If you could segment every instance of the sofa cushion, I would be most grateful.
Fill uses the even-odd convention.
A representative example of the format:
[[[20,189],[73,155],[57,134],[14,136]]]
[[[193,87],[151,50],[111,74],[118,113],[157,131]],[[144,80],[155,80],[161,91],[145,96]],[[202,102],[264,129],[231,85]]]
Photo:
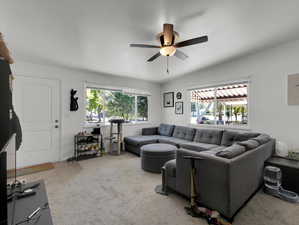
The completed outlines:
[[[165,166],[166,175],[172,177],[176,177],[176,159],[172,159],[174,160],[171,160],[167,162],[166,162],[164,166]]]
[[[145,136],[133,136],[125,137],[124,140],[125,143],[130,145],[137,146],[141,146],[147,144],[157,143],[160,136],[158,135],[149,135]]]
[[[260,134],[259,133],[247,132],[241,132],[226,130],[224,130],[221,142],[221,145],[228,146],[229,146],[233,144],[236,142],[245,141],[252,138],[256,137]]]
[[[198,142],[211,144],[220,145],[221,143],[222,136],[223,132],[223,130],[215,129],[197,129],[194,138],[193,142]]]
[[[175,126],[175,128],[172,136],[176,138],[182,139],[190,141],[192,141],[194,137],[195,131],[195,130],[196,129],[187,127],[179,126]]]
[[[221,151],[217,152],[216,155],[217,156],[229,159],[231,159],[242,154],[246,151],[245,147],[237,144],[233,144],[232,146],[227,147]]]
[[[145,127],[147,128],[142,128],[142,135],[158,135],[158,127]]]
[[[173,132],[175,126],[174,125],[164,124],[160,124],[160,125],[158,129],[158,133],[163,136],[170,136],[168,137],[172,136]]]
[[[260,134],[260,135],[254,138],[251,139],[254,140],[260,143],[261,145],[267,143],[271,138],[269,135],[265,134]]]
[[[256,148],[261,144],[255,140],[251,139],[248,140],[240,142],[237,142],[238,145],[244,146],[246,150],[250,150]]]
[[[187,142],[189,143],[184,143],[179,147],[183,148],[196,151],[205,151],[218,147],[218,145],[204,143],[192,142]]]
[[[188,143],[188,141],[181,139],[173,137],[160,136],[158,139],[158,142],[161,143],[171,144],[176,146],[179,147],[183,144],[186,143]]]

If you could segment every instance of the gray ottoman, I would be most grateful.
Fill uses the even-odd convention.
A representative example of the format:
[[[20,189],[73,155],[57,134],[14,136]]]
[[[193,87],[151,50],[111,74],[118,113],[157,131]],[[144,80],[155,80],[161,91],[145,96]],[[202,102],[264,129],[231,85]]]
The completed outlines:
[[[162,144],[158,143],[156,144],[151,144],[145,145],[141,147],[141,165],[143,170],[156,173],[161,173],[161,169],[166,162],[168,161],[176,158],[176,153],[177,147],[173,145],[167,144]]]

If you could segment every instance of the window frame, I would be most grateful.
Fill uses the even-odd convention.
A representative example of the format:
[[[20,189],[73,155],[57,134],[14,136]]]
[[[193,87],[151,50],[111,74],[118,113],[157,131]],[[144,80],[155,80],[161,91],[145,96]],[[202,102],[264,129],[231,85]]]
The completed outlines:
[[[209,128],[224,128],[242,130],[250,130],[251,113],[250,107],[251,109],[250,98],[251,81],[249,76],[248,78],[239,80],[229,81],[216,83],[212,84],[196,86],[191,88],[187,89],[188,93],[188,100],[189,104],[188,111],[188,122],[191,126]],[[243,84],[241,83],[246,83],[247,85],[247,124],[242,125],[232,124],[215,124],[217,123],[211,124],[201,124],[191,123],[191,93],[193,90],[211,88],[215,88],[215,93],[218,91],[216,91],[217,87],[233,85],[239,84]],[[216,94],[214,96],[214,102],[217,103],[217,99]],[[216,104],[214,104],[214,109],[216,106]],[[214,115],[215,117],[216,113],[216,111]]]
[[[110,125],[110,123],[105,121],[106,115],[104,115],[104,119],[103,120],[104,122],[91,122],[86,120],[86,107],[87,101],[86,103],[87,94],[86,96],[87,90],[88,89],[96,89],[110,91],[120,92],[124,94],[134,96],[134,120],[129,122],[130,123],[123,123],[126,125],[134,125],[150,123],[150,107],[151,103],[150,99],[151,95],[148,93],[140,91],[135,91],[135,93],[128,91],[126,91],[131,89],[125,88],[113,87],[101,86],[92,83],[86,82],[84,86],[84,126],[87,127],[93,127],[101,125],[102,126]],[[138,112],[138,105],[137,100],[138,96],[140,96],[147,97],[147,101],[148,105],[147,110],[147,118],[149,118],[145,121],[139,121],[137,120]],[[106,101],[104,101],[104,105],[107,105]]]

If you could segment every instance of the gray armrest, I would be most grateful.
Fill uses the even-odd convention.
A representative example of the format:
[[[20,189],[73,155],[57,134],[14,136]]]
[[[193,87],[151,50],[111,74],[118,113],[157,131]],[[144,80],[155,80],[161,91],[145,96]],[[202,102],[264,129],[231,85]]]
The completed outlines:
[[[146,128],[143,128],[142,131],[142,135],[158,135],[158,127],[150,127]]]
[[[262,184],[262,181],[264,162],[272,155],[275,148],[275,140],[271,139],[270,141],[256,148],[248,151],[234,158],[230,159],[223,158],[203,152],[198,152],[182,149],[177,150],[177,180],[176,187],[179,192],[187,196],[190,196],[190,161],[185,159],[182,157],[188,155],[204,158],[202,160],[194,162],[197,170],[197,185],[200,199],[206,206],[217,210],[224,215],[231,218],[236,212]]]
[[[217,210],[222,213],[226,214],[229,202],[229,197],[227,193],[229,193],[229,166],[230,160],[201,152],[197,152],[190,150],[182,149],[177,150],[177,172],[176,187],[177,191],[186,196],[190,196],[190,160],[184,159],[184,156],[189,156],[200,157],[204,160],[195,161],[195,166],[197,170],[197,177],[196,182],[197,188],[199,195],[199,199],[203,202],[205,206],[215,209],[217,205]]]
[[[230,167],[229,172],[230,176],[230,180],[229,195],[231,196],[230,203],[230,208],[231,212],[235,212],[258,188],[262,185],[263,179],[263,175],[264,163],[267,159],[271,157],[275,148],[275,140],[271,139],[270,141],[252,150],[250,150],[241,155],[231,159]]]

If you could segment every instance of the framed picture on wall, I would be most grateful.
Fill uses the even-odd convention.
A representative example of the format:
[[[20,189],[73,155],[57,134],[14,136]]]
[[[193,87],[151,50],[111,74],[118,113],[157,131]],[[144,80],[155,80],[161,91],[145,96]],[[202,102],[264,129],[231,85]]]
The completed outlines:
[[[176,102],[175,105],[175,114],[183,114],[183,102]]]
[[[164,93],[163,96],[163,103],[164,107],[174,107],[174,92],[166,92],[168,93]]]
[[[177,92],[176,97],[179,101],[182,97],[182,93],[181,92]]]

